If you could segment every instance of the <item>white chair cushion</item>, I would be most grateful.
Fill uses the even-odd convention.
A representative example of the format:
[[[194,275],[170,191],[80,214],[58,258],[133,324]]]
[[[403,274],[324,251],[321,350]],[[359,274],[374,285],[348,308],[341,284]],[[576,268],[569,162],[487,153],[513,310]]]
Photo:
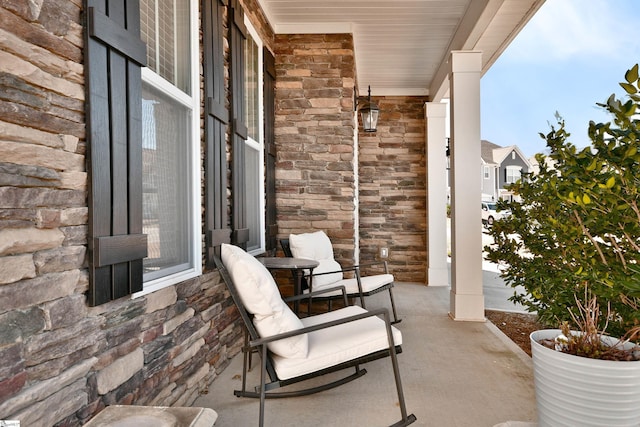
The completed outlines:
[[[278,287],[269,271],[254,257],[246,252],[238,246],[226,244],[222,244],[221,251],[221,257],[224,264],[232,278],[235,286],[247,311],[257,316],[271,316],[275,311],[280,310],[283,303],[281,297]]]
[[[313,274],[326,273],[334,271],[336,273],[320,275],[321,276],[313,276],[312,281],[312,286],[313,290],[316,290],[332,286],[333,284],[342,280],[343,278],[343,274],[339,263],[332,259],[324,259],[318,260],[319,264],[313,271]]]
[[[283,380],[314,372],[381,350],[388,348],[385,321],[375,315],[364,319],[309,333],[309,344],[307,357],[303,359],[296,359],[273,356],[273,363],[279,379]],[[341,309],[302,319],[304,326],[310,326],[362,313],[367,311],[357,306],[350,306]],[[398,329],[391,326],[395,345],[402,345],[402,334]]]
[[[363,293],[374,291],[382,286],[393,282],[394,278],[392,274],[378,274],[380,275],[367,276],[361,277],[361,284]],[[345,286],[347,294],[358,294],[359,292],[356,278],[348,279],[344,279],[329,285],[317,285],[314,277],[313,287],[313,291],[317,291],[328,287]],[[330,296],[341,295],[341,290],[326,293],[321,296]],[[307,289],[304,293],[308,293]]]
[[[283,301],[282,310],[274,312],[271,316],[261,317],[262,318],[254,317],[253,323],[261,337],[266,337],[303,328],[303,323]],[[268,344],[269,350],[275,354],[285,358],[301,359],[306,357],[308,353],[308,334],[300,335],[272,342]]]
[[[311,233],[295,234],[290,234],[289,238],[290,248],[293,256],[297,258],[302,258],[318,260],[325,259],[334,259],[333,248],[330,240],[323,230]]]
[[[319,231],[311,233],[296,234],[290,234],[289,238],[289,242],[292,255],[296,258],[302,258],[315,260],[319,262],[319,266],[312,270],[314,274],[336,271],[336,273],[313,277],[312,285],[314,289],[325,287],[338,281],[343,279],[343,275],[340,264],[334,260],[333,249],[331,242],[327,235],[322,231]]]
[[[246,310],[254,316],[253,323],[261,337],[266,337],[302,328],[303,324],[282,299],[276,283],[267,269],[254,257],[237,246],[222,243],[221,258],[231,277]],[[308,350],[308,338],[306,334],[268,343],[268,348],[274,353],[286,358],[305,358]]]

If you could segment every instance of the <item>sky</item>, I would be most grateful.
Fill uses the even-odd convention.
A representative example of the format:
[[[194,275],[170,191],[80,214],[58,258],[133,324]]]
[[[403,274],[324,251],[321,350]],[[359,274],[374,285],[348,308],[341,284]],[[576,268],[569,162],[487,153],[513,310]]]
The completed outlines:
[[[538,133],[548,133],[556,121],[555,116],[556,110],[564,120],[566,129],[571,133],[570,142],[579,147],[590,145],[587,133],[589,121],[604,122],[610,121],[610,116],[595,103],[604,103],[612,93],[624,98],[624,92],[618,83],[624,80],[625,72],[640,60],[640,40],[637,29],[640,19],[640,3],[636,0],[547,0],[481,80],[481,138],[502,146],[517,145],[527,157],[546,150],[546,144]]]

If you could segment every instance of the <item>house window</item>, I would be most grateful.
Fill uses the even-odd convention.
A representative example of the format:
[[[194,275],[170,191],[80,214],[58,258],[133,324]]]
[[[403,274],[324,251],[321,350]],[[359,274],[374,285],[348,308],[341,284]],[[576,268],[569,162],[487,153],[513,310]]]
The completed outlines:
[[[143,260],[144,294],[197,275],[201,273],[200,250],[201,237],[200,214],[199,135],[199,89],[198,78],[199,66],[197,20],[197,2],[188,0],[141,0],[141,37],[147,45],[148,67],[142,69],[143,222],[143,231],[148,237],[148,257]]]
[[[263,55],[262,43],[256,31],[245,16],[245,22],[248,32],[245,44],[245,103],[246,121],[248,132],[245,155],[246,205],[247,226],[249,230],[249,240],[247,244],[247,252],[258,253],[264,251],[265,241],[264,159],[263,116],[262,100],[263,94]]]
[[[507,166],[506,169],[506,177],[505,182],[508,184],[514,183],[520,179],[521,177],[521,167],[517,166]]]
[[[490,177],[490,170],[489,166],[484,166],[483,169],[484,179],[489,179]]]

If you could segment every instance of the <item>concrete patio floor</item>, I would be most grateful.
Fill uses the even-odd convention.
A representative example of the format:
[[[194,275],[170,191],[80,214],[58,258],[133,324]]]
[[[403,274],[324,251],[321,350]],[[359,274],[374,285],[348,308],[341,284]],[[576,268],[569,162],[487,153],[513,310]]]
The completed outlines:
[[[466,427],[519,426],[535,426],[535,401],[531,359],[489,322],[479,323],[453,321],[448,317],[449,287],[427,287],[419,284],[397,283],[394,292],[399,314],[404,320],[396,326],[403,332],[403,353],[398,356],[408,412],[417,416],[416,426]],[[334,389],[305,397],[268,400],[266,404],[265,426],[382,426],[392,424],[400,419],[390,360],[386,358],[365,364],[368,373],[361,378]],[[207,394],[200,397],[193,405],[214,409],[219,415],[216,426],[252,426],[258,423],[259,402],[255,399],[235,398],[233,391],[241,386],[242,356],[236,356],[229,367],[214,381]],[[492,291],[505,296],[492,298],[498,303],[487,304],[487,308],[514,309],[513,304],[505,300],[513,291],[497,287]],[[368,300],[368,308],[385,306],[389,298],[380,294]],[[258,384],[258,369],[251,372],[248,384]]]

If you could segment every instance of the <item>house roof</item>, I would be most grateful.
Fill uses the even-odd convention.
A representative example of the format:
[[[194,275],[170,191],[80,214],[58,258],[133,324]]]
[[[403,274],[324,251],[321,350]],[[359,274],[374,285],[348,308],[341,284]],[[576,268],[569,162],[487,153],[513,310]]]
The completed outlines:
[[[504,147],[493,143],[487,140],[481,140],[481,156],[483,163],[490,164],[500,165],[511,152],[516,151],[523,160],[526,163],[530,165],[529,161],[516,144]]]
[[[258,0],[276,34],[341,33],[352,33],[354,38],[359,94],[365,95],[370,84],[373,96],[394,95],[428,95],[433,102],[448,96],[449,52],[456,50],[482,50],[482,73],[486,72],[544,2],[544,0],[347,0]]]
[[[529,163],[526,157],[518,147],[517,145],[513,145],[505,147],[494,150],[493,157],[495,162],[499,164],[503,162],[505,158],[509,155],[514,151],[521,157],[523,161],[527,164]]]
[[[489,164],[499,164],[494,159],[494,150],[504,148],[487,140],[481,140],[481,157],[484,163]]]

